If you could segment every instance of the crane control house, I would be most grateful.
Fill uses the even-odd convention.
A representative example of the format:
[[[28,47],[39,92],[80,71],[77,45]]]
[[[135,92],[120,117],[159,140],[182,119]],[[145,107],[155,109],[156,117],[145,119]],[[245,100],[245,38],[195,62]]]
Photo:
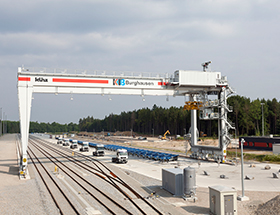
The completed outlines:
[[[68,94],[83,94],[118,95],[139,95],[144,99],[145,95],[154,96],[189,96],[190,101],[186,102],[185,109],[191,110],[191,145],[192,157],[197,158],[205,158],[212,157],[218,161],[225,161],[226,157],[226,149],[230,141],[229,129],[234,129],[233,125],[227,118],[227,113],[232,111],[227,104],[227,97],[234,92],[227,82],[227,78],[219,72],[203,71],[191,71],[177,70],[171,75],[167,74],[161,75],[154,74],[115,72],[90,72],[84,71],[80,72],[74,71],[42,68],[28,68],[18,67],[18,90],[19,110],[21,134],[21,151],[20,174],[24,178],[27,173],[27,152],[32,96],[33,93]],[[219,147],[213,147],[197,145],[197,113],[198,109],[200,112],[199,116],[201,120],[218,120],[218,125]],[[208,99],[209,94],[218,97],[213,102]]]

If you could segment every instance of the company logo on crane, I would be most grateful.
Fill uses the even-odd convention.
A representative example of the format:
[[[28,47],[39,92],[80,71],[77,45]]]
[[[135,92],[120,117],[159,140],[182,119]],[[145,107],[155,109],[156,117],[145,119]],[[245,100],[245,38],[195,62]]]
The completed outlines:
[[[118,79],[113,79],[113,85],[123,86],[127,85],[128,86],[134,85],[135,86],[151,86],[155,85],[155,83],[150,81],[151,82],[147,81],[140,81],[136,80],[130,81],[132,80]]]
[[[124,86],[125,84],[125,79],[113,79],[113,85],[115,85]]]
[[[39,77],[35,77],[35,82],[48,82],[48,79],[47,78]]]

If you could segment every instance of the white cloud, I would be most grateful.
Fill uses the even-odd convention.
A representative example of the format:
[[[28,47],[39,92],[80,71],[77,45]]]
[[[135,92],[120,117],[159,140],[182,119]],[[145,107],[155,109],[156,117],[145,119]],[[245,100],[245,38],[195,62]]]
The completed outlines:
[[[167,72],[171,73],[177,69],[201,69],[201,63],[206,60],[212,60],[212,69],[221,71],[224,75],[228,75],[230,83],[243,95],[254,98],[259,97],[272,98],[278,96],[274,93],[278,90],[280,75],[277,71],[279,54],[278,48],[280,44],[279,37],[280,2],[275,0],[251,0],[247,1],[235,0],[190,0],[186,1],[160,0],[147,1],[137,0],[78,0],[50,0],[38,1],[32,0],[24,2],[2,0],[0,4],[0,66],[0,91],[14,92],[16,81],[11,84],[9,80],[16,80],[17,67],[22,65],[39,67],[87,69],[92,70],[137,71],[163,73]],[[16,106],[16,93],[8,96],[15,97],[6,103],[10,106]],[[270,83],[270,90],[260,89],[262,82]],[[5,100],[4,95],[0,94],[0,102]],[[97,107],[94,111],[101,114]],[[121,107],[118,108],[117,112],[121,112]],[[90,115],[91,111],[84,114]]]

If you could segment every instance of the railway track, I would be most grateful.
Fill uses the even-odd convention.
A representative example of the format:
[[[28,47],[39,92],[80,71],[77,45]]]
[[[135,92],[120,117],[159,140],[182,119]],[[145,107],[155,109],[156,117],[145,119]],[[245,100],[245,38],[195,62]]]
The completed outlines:
[[[34,148],[50,161],[53,165],[58,166],[59,170],[70,180],[82,189],[97,202],[100,204],[101,211],[106,211],[107,214],[163,214],[163,213],[126,183],[104,164],[93,158],[78,152],[75,152],[75,156],[72,155],[73,151],[67,148],[58,146],[42,139],[32,137],[30,140],[30,146]],[[82,176],[74,170],[76,168],[85,171],[96,179],[103,182],[101,187],[96,186],[97,183],[91,180],[87,177]],[[101,188],[107,187],[107,188],[104,192]],[[108,187],[110,191],[108,192]],[[109,195],[111,193],[114,195]]]
[[[77,214],[79,213],[76,208],[69,199],[65,193],[60,187],[59,185],[54,178],[54,176],[49,173],[49,172],[32,150],[29,147],[29,150],[28,155],[32,162],[42,181],[49,193],[55,204],[58,209],[58,213],[63,214]]]

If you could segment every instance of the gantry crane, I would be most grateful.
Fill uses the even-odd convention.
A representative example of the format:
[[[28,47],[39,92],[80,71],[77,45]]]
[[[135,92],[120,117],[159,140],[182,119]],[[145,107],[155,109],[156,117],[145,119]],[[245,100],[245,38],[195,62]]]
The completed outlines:
[[[233,92],[229,85],[225,76],[222,76],[220,72],[200,71],[190,71],[178,70],[174,72],[174,76],[166,74],[162,75],[156,74],[152,74],[116,72],[108,73],[109,72],[83,71],[79,72],[66,70],[39,68],[28,68],[18,67],[18,90],[19,110],[21,134],[21,146],[22,150],[20,165],[20,176],[25,177],[27,173],[27,151],[32,95],[33,93],[70,94],[72,99],[72,94],[97,94],[110,96],[115,94],[124,95],[140,95],[143,100],[145,95],[156,96],[184,96],[189,96],[192,105],[191,112],[191,145],[194,157],[206,157],[211,154],[216,160],[226,160],[226,148],[230,139],[228,132],[233,127],[227,118],[227,113],[231,111],[226,102],[227,96]],[[196,105],[202,112],[202,118],[208,113],[212,106],[207,106],[207,95],[218,95],[218,102],[219,112],[217,117],[214,112],[209,115],[219,120],[219,137],[220,143],[219,147],[205,147],[197,145],[197,135],[196,137],[197,124]]]

